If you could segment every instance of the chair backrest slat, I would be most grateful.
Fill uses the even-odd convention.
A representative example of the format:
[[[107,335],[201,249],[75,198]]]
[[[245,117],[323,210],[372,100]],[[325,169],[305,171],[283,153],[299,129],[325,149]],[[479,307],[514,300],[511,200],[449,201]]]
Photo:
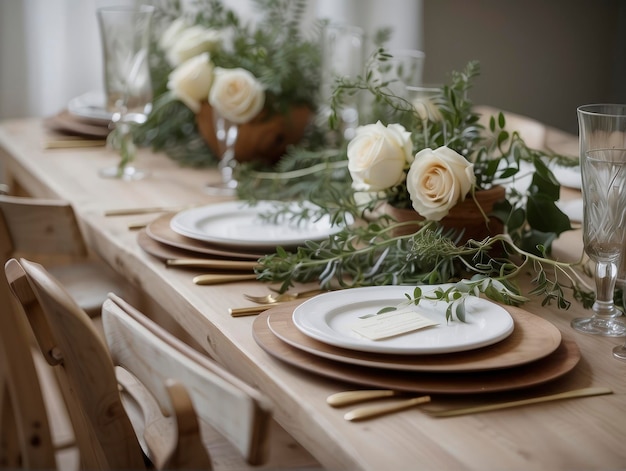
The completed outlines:
[[[24,318],[12,309],[4,309],[0,315],[0,468],[56,469],[55,451],[51,436],[46,407],[30,346],[29,330]]]
[[[4,253],[10,252],[24,255],[31,254],[58,255],[62,254],[71,257],[85,257],[87,250],[73,208],[68,202],[55,200],[8,196],[0,194],[0,212],[4,222],[0,226],[0,242]],[[7,242],[11,242],[11,248],[6,247]]]
[[[128,370],[150,389],[163,408],[167,408],[169,403],[166,393],[165,384],[172,379],[184,384],[193,402],[197,414],[230,441],[250,464],[262,464],[267,458],[267,450],[271,412],[267,398],[259,392],[237,378],[207,357],[194,350],[151,321],[119,297],[110,294],[110,299],[103,304],[102,318],[105,334],[114,363]]]

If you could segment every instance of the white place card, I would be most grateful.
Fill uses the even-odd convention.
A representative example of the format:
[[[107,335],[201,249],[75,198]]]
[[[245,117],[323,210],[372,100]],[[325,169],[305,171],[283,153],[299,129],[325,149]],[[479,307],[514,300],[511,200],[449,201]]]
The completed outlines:
[[[371,340],[379,340],[399,335],[432,326],[438,325],[438,323],[430,320],[412,308],[405,308],[366,317],[361,319],[352,328],[353,331]]]

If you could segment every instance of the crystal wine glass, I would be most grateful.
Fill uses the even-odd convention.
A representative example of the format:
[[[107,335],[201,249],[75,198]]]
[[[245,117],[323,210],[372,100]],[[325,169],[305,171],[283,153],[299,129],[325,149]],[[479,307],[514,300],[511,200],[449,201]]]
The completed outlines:
[[[617,319],[622,313],[613,303],[614,292],[626,238],[626,105],[586,105],[578,108],[584,217],[583,218],[583,239],[585,252],[595,264],[596,300],[592,308],[594,313],[592,317],[574,319],[571,323],[572,327],[580,332],[607,336],[626,336],[626,324]]]
[[[431,89],[436,87],[423,85],[423,73],[425,58],[425,53],[419,50],[413,49],[390,50],[391,56],[385,65],[383,72],[383,76],[389,83],[388,87],[395,95],[406,99],[410,101],[417,95],[427,93]]]
[[[126,180],[137,180],[145,177],[148,173],[131,165],[136,153],[132,135],[133,127],[145,122],[150,111],[153,95],[148,60],[152,16],[155,9],[151,6],[143,5],[135,8],[128,6],[117,6],[98,8],[97,13],[101,36],[104,64],[104,78],[107,110],[112,113],[112,124],[115,128],[110,138],[111,147],[119,150],[121,157],[120,164],[99,170],[100,177],[119,178]]]
[[[212,110],[213,121],[218,147],[218,151],[222,154],[218,165],[218,169],[222,178],[221,182],[208,184],[206,188],[207,193],[214,195],[235,195],[238,183],[233,174],[237,164],[235,153],[235,146],[238,135],[238,124],[231,121],[222,116],[215,107]]]
[[[363,66],[364,40],[364,33],[361,28],[343,23],[331,23],[324,26],[321,37],[321,51],[322,55],[321,66],[320,105],[318,119],[323,123],[328,121],[330,114],[329,104],[331,99],[336,81],[340,79],[354,79],[362,72]],[[345,96],[343,105],[339,112],[340,139],[350,140],[354,136],[355,130],[359,123],[358,95]]]

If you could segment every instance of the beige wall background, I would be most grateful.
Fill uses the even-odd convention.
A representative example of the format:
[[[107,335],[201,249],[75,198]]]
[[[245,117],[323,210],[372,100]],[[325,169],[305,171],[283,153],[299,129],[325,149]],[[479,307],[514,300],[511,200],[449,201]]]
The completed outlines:
[[[576,106],[588,103],[609,102],[626,103],[626,1],[620,0],[423,0],[424,50],[426,54],[425,81],[439,83],[446,81],[451,70],[461,70],[469,60],[480,60],[481,73],[470,96],[476,104],[485,104],[532,117],[560,129],[577,134]]]

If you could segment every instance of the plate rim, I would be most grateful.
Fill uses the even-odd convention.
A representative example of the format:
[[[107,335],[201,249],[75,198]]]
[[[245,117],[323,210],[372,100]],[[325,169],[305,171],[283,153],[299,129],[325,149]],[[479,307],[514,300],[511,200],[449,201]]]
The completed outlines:
[[[204,211],[211,213],[204,216],[197,217],[212,217],[230,213],[235,210],[249,209],[257,214],[264,208],[268,208],[274,203],[283,204],[279,201],[265,200],[261,200],[252,205],[244,201],[238,200],[205,205],[185,210],[175,214],[170,221],[170,227],[177,233],[186,237],[201,241],[223,246],[234,247],[257,248],[274,248],[277,246],[285,246],[290,247],[304,244],[308,240],[322,240],[331,235],[335,234],[341,230],[342,226],[330,226],[328,231],[322,236],[302,238],[301,237],[285,239],[258,241],[239,239],[229,239],[222,237],[211,236],[206,234],[183,227],[180,220],[192,213],[196,212],[201,213]]]
[[[187,238],[171,230],[169,222],[174,213],[166,213],[151,221],[145,228],[147,234],[151,239],[169,246],[193,252],[198,254],[249,260],[257,260],[265,254],[261,251],[257,252],[249,252],[244,250],[234,251],[224,247],[213,246],[193,239]]]
[[[304,334],[319,341],[342,348],[365,352],[413,355],[451,353],[467,351],[488,346],[498,342],[509,336],[513,332],[514,324],[512,317],[506,310],[497,304],[483,298],[476,297],[476,302],[488,303],[506,315],[508,322],[499,333],[480,342],[475,342],[468,345],[461,345],[454,347],[417,347],[410,349],[386,346],[381,343],[364,343],[357,340],[340,340],[323,331],[313,328],[309,329],[306,324],[302,324],[302,319],[306,319],[303,314],[304,310],[332,297],[345,296],[359,290],[361,294],[367,292],[373,293],[387,291],[404,291],[397,296],[400,303],[404,298],[403,294],[412,290],[415,286],[407,285],[385,285],[353,288],[349,290],[340,290],[322,294],[305,301],[294,309],[292,319],[297,328]],[[449,287],[449,284],[421,285],[422,289],[434,290],[439,287]],[[363,302],[362,297],[358,302]]]
[[[70,99],[67,106],[68,112],[73,115],[87,118],[111,121],[112,113],[108,111],[103,107],[105,98],[104,92],[97,90],[91,90]],[[90,106],[97,109],[97,111],[91,112],[86,112],[82,110],[87,106]],[[81,102],[91,102],[91,105],[77,105]],[[93,98],[98,98],[97,100]]]

